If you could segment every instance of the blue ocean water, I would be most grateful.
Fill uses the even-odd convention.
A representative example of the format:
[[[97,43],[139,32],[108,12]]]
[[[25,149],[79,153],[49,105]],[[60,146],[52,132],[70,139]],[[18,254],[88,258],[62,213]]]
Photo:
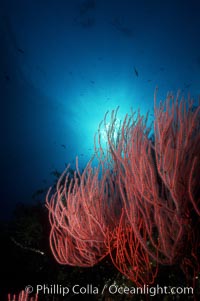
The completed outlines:
[[[5,0],[0,2],[0,59],[1,141],[0,146],[1,182],[1,217],[8,216],[17,202],[34,202],[32,195],[39,189],[45,189],[52,185],[56,171],[62,171],[69,162],[74,169],[76,156],[78,156],[80,168],[83,168],[94,152],[93,143],[95,133],[106,112],[120,107],[118,115],[119,121],[132,109],[140,110],[143,115],[150,110],[150,119],[153,118],[153,100],[155,88],[159,86],[158,99],[164,99],[169,90],[175,94],[179,89],[186,98],[188,93],[197,100],[200,92],[200,2],[196,0],[171,0],[167,1],[151,0]]]

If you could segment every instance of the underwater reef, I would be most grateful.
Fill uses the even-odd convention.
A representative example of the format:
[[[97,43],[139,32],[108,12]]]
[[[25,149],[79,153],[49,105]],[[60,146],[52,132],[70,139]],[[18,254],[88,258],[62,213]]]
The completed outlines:
[[[54,256],[59,263],[75,266],[88,267],[95,265],[104,258],[109,255],[115,267],[136,285],[153,284],[158,273],[160,265],[171,265],[178,264],[191,285],[195,288],[200,268],[200,238],[199,234],[200,224],[200,187],[199,183],[200,167],[200,105],[194,107],[193,99],[185,99],[168,94],[166,100],[156,105],[156,92],[154,109],[155,119],[153,125],[153,138],[150,134],[152,129],[148,124],[148,114],[142,117],[140,112],[127,115],[121,124],[120,128],[116,129],[117,110],[112,112],[109,122],[107,113],[101,125],[106,132],[108,146],[106,150],[102,147],[100,129],[95,145],[95,156],[98,160],[98,166],[92,168],[92,159],[81,174],[78,167],[71,180],[67,171],[63,173],[58,182],[54,194],[48,193],[47,202],[51,227],[50,238],[50,245]]]
[[[59,264],[86,269],[87,273],[109,261],[120,276],[123,284],[127,278],[128,283],[138,287],[154,285],[160,277],[160,272],[169,267],[179,269],[185,279],[185,283],[196,289],[199,285],[200,261],[200,187],[199,183],[200,175],[200,103],[195,107],[193,99],[184,100],[178,93],[176,97],[169,93],[165,101],[161,101],[157,104],[155,92],[154,117],[153,126],[149,122],[148,114],[142,117],[140,111],[127,114],[121,124],[117,127],[117,117],[118,109],[106,115],[99,127],[94,146],[95,154],[81,173],[78,167],[78,159],[76,170],[71,174],[68,166],[59,179],[55,187],[49,189],[46,198],[46,205],[49,214],[50,228],[50,247],[53,255]],[[7,301],[40,301],[40,294],[30,297],[27,293],[21,292],[18,298],[9,296]],[[106,133],[107,147],[103,146],[101,134],[102,127]],[[107,295],[92,300],[120,300],[118,296],[113,299]],[[125,300],[132,300],[128,293]],[[189,297],[194,300],[197,294]]]

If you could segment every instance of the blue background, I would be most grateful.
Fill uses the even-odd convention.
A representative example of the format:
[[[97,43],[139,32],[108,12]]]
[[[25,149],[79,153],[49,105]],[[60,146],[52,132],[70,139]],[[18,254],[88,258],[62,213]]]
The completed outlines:
[[[197,100],[200,90],[200,0],[172,0],[168,1],[148,0],[47,0],[6,0],[0,2],[0,59],[1,141],[0,145],[1,179],[1,216],[7,218],[17,202],[34,203],[33,193],[39,189],[47,189],[54,181],[53,170],[63,171],[69,162],[74,169],[75,157],[79,156],[79,164],[82,169],[93,153],[93,140],[99,124],[106,112],[120,107],[118,116],[119,120],[132,109],[140,109],[143,115],[150,109],[152,119],[154,88],[159,87],[158,99],[164,99],[168,90],[176,94],[178,89],[187,97],[188,93]]]

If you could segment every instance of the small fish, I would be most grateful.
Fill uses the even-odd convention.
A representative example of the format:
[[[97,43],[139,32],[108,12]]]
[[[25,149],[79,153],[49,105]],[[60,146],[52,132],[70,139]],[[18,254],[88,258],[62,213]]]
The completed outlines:
[[[17,48],[17,51],[23,54],[26,52],[23,50],[24,49],[19,48]]]
[[[55,169],[56,170],[53,170],[50,174],[56,177],[57,178],[59,178],[61,176],[61,172],[59,172],[59,171]]]
[[[61,146],[62,147],[65,149],[66,149],[66,147],[63,143]]]
[[[127,27],[121,27],[121,30],[120,30],[125,36],[130,37],[131,37],[133,33],[132,31],[133,30]]]
[[[139,74],[136,68],[134,66],[134,71],[136,76],[137,76],[138,78]]]
[[[186,84],[185,82],[184,84],[184,88],[189,88],[191,85],[191,83]]]
[[[5,78],[8,82],[9,81],[11,80],[9,75],[7,74],[5,74]]]
[[[46,192],[45,189],[38,189],[37,191],[32,194],[32,198],[34,199],[45,192]]]
[[[96,5],[95,0],[85,0],[85,2],[84,0],[80,6],[80,15],[83,15],[87,13],[88,11],[93,10],[95,9]]]

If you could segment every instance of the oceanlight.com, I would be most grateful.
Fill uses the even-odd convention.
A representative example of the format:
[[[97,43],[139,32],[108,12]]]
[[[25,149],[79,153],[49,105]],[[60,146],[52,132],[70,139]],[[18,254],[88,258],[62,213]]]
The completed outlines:
[[[80,284],[75,284],[71,287],[65,286],[58,284],[53,284],[49,285],[45,284],[38,284],[35,289],[30,285],[26,286],[25,290],[29,293],[35,292],[40,295],[40,294],[49,295],[58,295],[65,296],[69,294],[80,295],[99,295],[99,294],[103,295],[105,291],[111,295],[147,295],[152,296],[161,295],[193,295],[193,287],[183,287],[161,286],[158,285],[154,286],[145,285],[141,287],[136,287],[120,286],[115,283],[110,285],[106,284],[101,288],[98,287],[91,284],[88,284],[84,286],[78,285]]]

